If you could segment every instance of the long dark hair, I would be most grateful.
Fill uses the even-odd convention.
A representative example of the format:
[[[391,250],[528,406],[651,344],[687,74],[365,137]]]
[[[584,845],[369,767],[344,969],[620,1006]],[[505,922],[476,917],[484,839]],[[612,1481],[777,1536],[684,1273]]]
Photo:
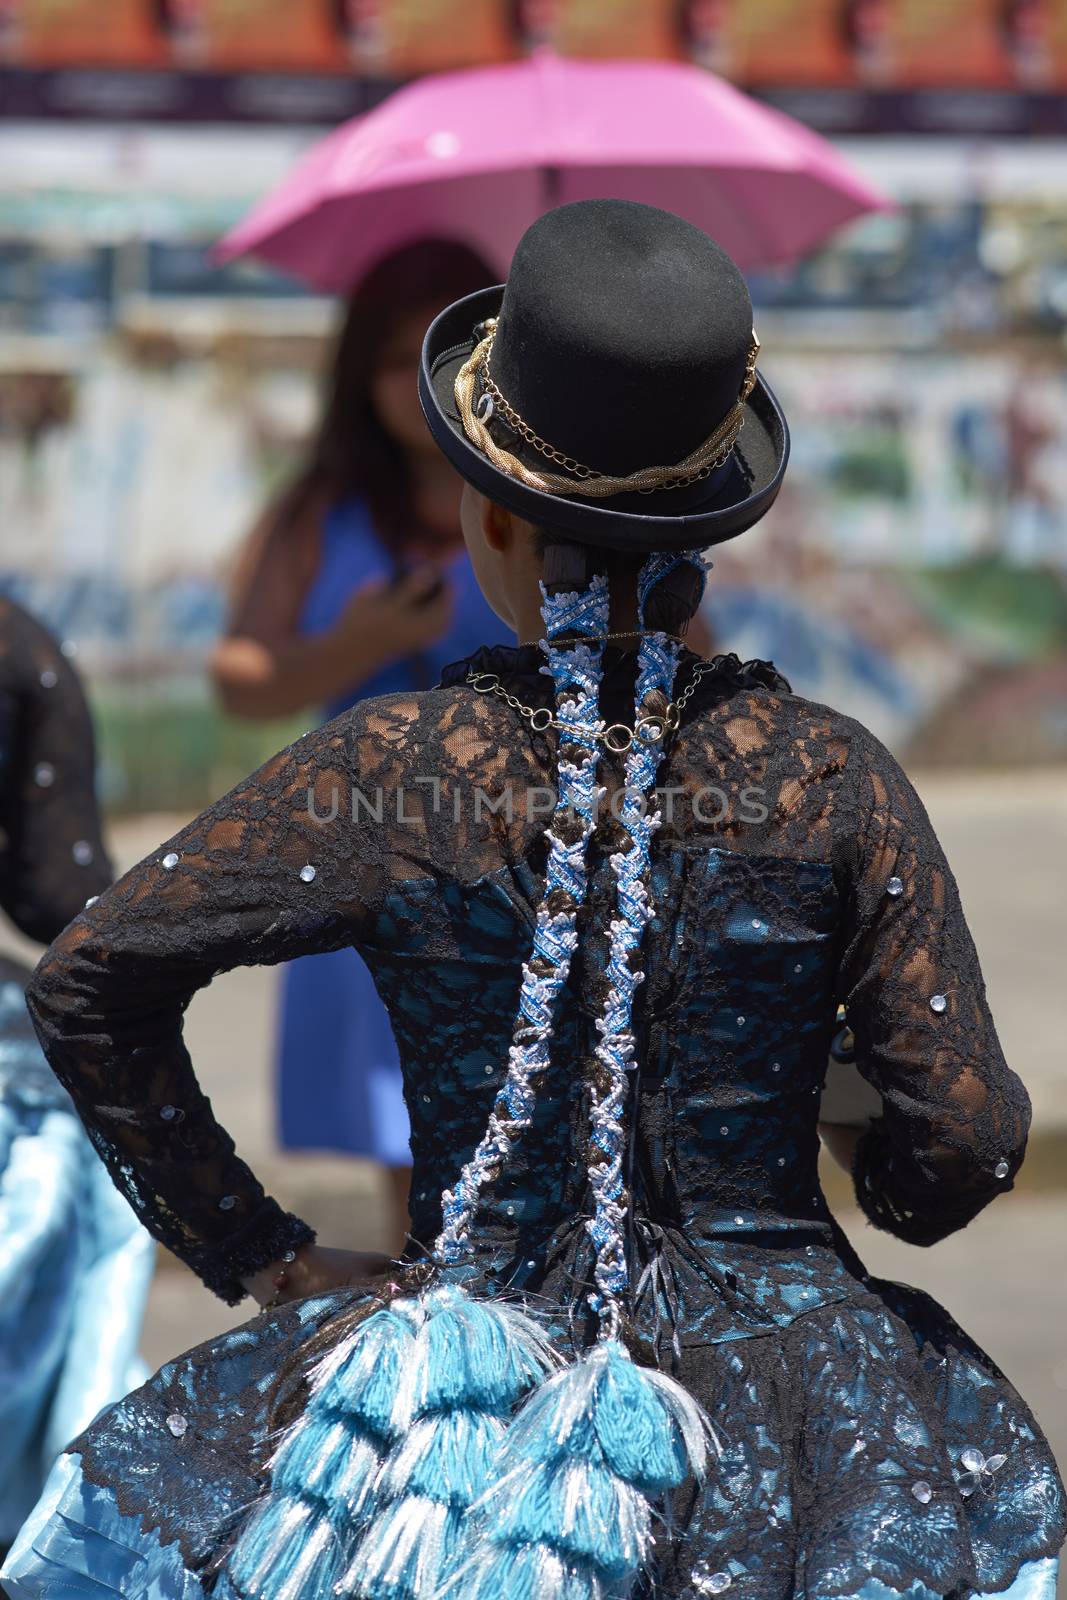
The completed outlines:
[[[420,305],[437,302],[443,305],[497,282],[497,274],[477,252],[462,243],[442,238],[425,238],[389,254],[372,268],[351,296],[335,348],[319,424],[297,476],[276,502],[276,519],[283,527],[292,525],[312,497],[325,496],[334,501],[360,495],[367,503],[377,532],[395,552],[418,525],[404,449],[390,437],[375,413],[370,388],[384,347],[399,317]]]

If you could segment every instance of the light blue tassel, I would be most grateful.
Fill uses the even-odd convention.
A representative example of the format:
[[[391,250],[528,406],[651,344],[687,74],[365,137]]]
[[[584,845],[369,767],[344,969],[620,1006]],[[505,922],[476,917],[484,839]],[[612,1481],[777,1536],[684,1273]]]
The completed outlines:
[[[407,1600],[413,1596],[436,1595],[443,1573],[454,1560],[464,1513],[426,1496],[406,1495],[383,1508],[338,1586],[339,1595],[372,1596],[377,1600]]]
[[[510,1412],[516,1401],[557,1364],[548,1336],[525,1314],[504,1304],[475,1302],[459,1288],[443,1288],[426,1296],[427,1317],[416,1341],[413,1357],[414,1410],[419,1414],[469,1405],[503,1413]]]
[[[273,1488],[303,1498],[319,1500],[342,1507],[347,1518],[360,1516],[372,1492],[381,1464],[382,1441],[374,1435],[354,1432],[352,1422],[338,1418],[324,1421],[305,1415],[293,1430],[276,1456],[272,1482]]]
[[[471,1511],[456,1564],[448,1574],[441,1594],[451,1600],[512,1600],[516,1572],[522,1568],[524,1591],[536,1600],[566,1593],[569,1600],[626,1599],[649,1555],[651,1512],[648,1497],[681,1484],[692,1471],[699,1479],[705,1473],[710,1425],[696,1401],[672,1378],[634,1365],[622,1343],[606,1339],[572,1366],[540,1386],[510,1424],[497,1459],[495,1482]]]
[[[336,1586],[361,1531],[376,1506],[376,1482],[396,1431],[393,1418],[401,1375],[409,1365],[424,1316],[417,1301],[399,1301],[368,1316],[321,1361],[310,1378],[310,1397],[302,1416],[282,1436],[270,1461],[271,1487],[247,1519],[226,1561],[225,1571],[235,1590],[247,1600],[336,1600]]]
[[[375,1514],[340,1580],[339,1593],[367,1600],[428,1600],[439,1591],[444,1572],[455,1562],[465,1513],[486,1487],[504,1432],[504,1421],[521,1397],[558,1362],[545,1333],[531,1318],[506,1305],[472,1301],[462,1288],[449,1286],[428,1291],[421,1300],[424,1316],[395,1396],[392,1419],[399,1436],[380,1473],[376,1488]]]
[[[381,1477],[382,1496],[393,1499],[409,1493],[443,1503],[469,1506],[484,1490],[505,1430],[500,1418],[479,1410],[454,1410],[416,1422],[407,1436],[392,1454]]]
[[[372,1314],[350,1337],[343,1339],[318,1367],[312,1381],[315,1409],[357,1418],[368,1431],[390,1441],[405,1425],[403,1415],[398,1416],[397,1396],[402,1387],[425,1316],[421,1299],[395,1299],[390,1305]]]
[[[527,1462],[499,1481],[483,1500],[482,1509],[493,1516],[494,1538],[513,1546],[544,1543],[546,1529],[552,1529],[552,1546],[561,1557],[588,1563],[612,1579],[622,1577],[639,1562],[647,1543],[649,1528],[649,1505],[642,1495],[599,1462],[567,1454],[551,1462]]]
[[[551,1552],[543,1545],[528,1544],[516,1547],[499,1547],[492,1562],[475,1571],[466,1568],[462,1586],[454,1590],[451,1586],[442,1592],[450,1597],[462,1595],[465,1600],[616,1600],[616,1588],[606,1585],[585,1563],[569,1561]]]
[[[271,1492],[269,1517],[257,1511],[243,1532],[239,1544],[227,1563],[226,1574],[240,1596],[269,1596],[271,1600],[327,1600],[332,1595],[342,1566],[343,1546],[337,1530],[313,1501]]]

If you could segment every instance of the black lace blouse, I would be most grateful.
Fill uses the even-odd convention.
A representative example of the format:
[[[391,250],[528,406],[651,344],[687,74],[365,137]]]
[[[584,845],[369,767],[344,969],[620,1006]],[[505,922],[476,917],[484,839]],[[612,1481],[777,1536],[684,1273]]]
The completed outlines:
[[[41,1040],[117,1181],[149,1229],[229,1302],[242,1297],[242,1279],[311,1234],[262,1191],[198,1087],[182,1038],[182,1016],[192,994],[226,970],[355,945],[368,962],[394,1022],[413,1122],[413,1236],[430,1240],[439,1222],[438,1196],[475,1144],[500,1079],[541,879],[555,735],[534,732],[505,702],[466,685],[470,665],[493,670],[527,704],[551,702],[536,647],[496,647],[447,669],[438,689],[368,700],[283,750],[83,910],[42,961],[28,997]],[[655,844],[656,919],[649,926],[638,1033],[646,1109],[635,1143],[635,1208],[701,1236],[716,1228],[827,1225],[814,1174],[818,1099],[837,1002],[846,1002],[860,1070],[883,1096],[884,1111],[861,1141],[855,1170],[858,1200],[874,1224],[922,1245],[952,1233],[1013,1182],[1028,1132],[1029,1099],[1002,1056],[956,885],[918,795],[892,755],[857,721],[792,693],[770,665],[723,656],[694,693],[659,776],[664,819]],[[501,1231],[518,1230],[524,1254],[585,1205],[580,1171],[582,1103],[572,1064],[581,1057],[589,967],[599,959],[615,824],[606,811],[596,831],[582,941],[559,1026],[562,1062],[526,1148],[486,1215]],[[609,719],[631,720],[633,655],[609,647],[602,706]],[[678,684],[688,683],[698,659],[686,651]],[[38,757],[57,765],[63,753],[42,745]]]

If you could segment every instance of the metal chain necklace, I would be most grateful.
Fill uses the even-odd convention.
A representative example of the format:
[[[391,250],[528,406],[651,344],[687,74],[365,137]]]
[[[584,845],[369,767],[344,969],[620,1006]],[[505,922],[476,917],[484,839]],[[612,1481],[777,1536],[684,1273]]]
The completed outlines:
[[[647,746],[664,740],[680,726],[682,711],[702,679],[718,670],[717,661],[695,666],[692,678],[682,693],[668,705],[663,716],[641,716],[633,727],[620,723],[612,724],[596,736],[613,754],[626,754],[638,739]],[[533,731],[543,732],[551,728],[568,732],[568,725],[561,723],[549,707],[529,707],[503,686],[497,673],[470,670],[465,681],[478,693],[497,695],[526,720]]]
[[[573,635],[561,634],[552,641],[557,644],[576,643],[600,643],[612,640],[636,638],[645,638],[645,633],[640,630],[630,630],[591,635]],[[684,637],[679,634],[663,632],[662,637],[684,644]],[[539,639],[518,642],[520,648],[539,646],[543,641]]]

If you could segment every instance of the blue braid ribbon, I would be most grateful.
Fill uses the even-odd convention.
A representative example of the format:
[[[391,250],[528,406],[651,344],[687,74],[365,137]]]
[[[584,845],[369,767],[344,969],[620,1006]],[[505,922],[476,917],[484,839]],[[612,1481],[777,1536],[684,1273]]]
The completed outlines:
[[[602,1337],[615,1337],[621,1314],[620,1298],[628,1285],[628,1269],[625,1244],[626,1203],[623,1170],[625,1143],[624,1115],[635,1046],[632,1025],[634,995],[645,974],[631,964],[630,956],[642,945],[646,925],[655,913],[648,892],[652,837],[661,820],[654,799],[656,775],[664,754],[664,739],[649,742],[635,739],[626,759],[624,792],[618,820],[630,836],[630,848],[613,854],[609,860],[616,879],[616,914],[610,925],[610,946],[607,967],[608,989],[603,1010],[595,1025],[600,1038],[594,1052],[608,1076],[606,1091],[592,1090],[591,1141],[607,1160],[591,1165],[589,1174],[595,1210],[586,1227],[595,1248],[594,1289],[588,1301],[600,1320]],[[661,632],[642,635],[635,689],[636,717],[650,694],[658,690],[670,702],[681,646]],[[639,621],[643,630],[648,597],[659,582],[683,562],[693,563],[706,579],[707,565],[698,553],[656,553],[647,559],[638,578]]]
[[[608,578],[598,573],[585,590],[549,596],[541,585],[546,638],[541,647],[548,663],[540,669],[553,678],[557,701],[557,720],[565,726],[559,737],[584,753],[579,761],[558,761],[559,789],[553,820],[547,831],[549,849],[544,896],[537,915],[532,954],[549,967],[548,973],[537,973],[526,961],[506,1077],[495,1098],[484,1135],[453,1188],[442,1195],[443,1227],[435,1246],[434,1256],[450,1265],[468,1255],[470,1235],[480,1195],[499,1172],[515,1137],[530,1126],[538,1078],[548,1067],[555,1005],[568,975],[577,939],[577,907],[584,899],[587,883],[587,851],[603,792],[595,783],[602,723],[598,718],[602,639],[607,630],[609,599]],[[552,824],[567,813],[580,819],[580,837],[570,844],[558,836]],[[573,898],[574,910],[549,913],[545,905],[555,889],[563,889]],[[552,641],[562,634],[581,636],[577,643],[557,646]]]

